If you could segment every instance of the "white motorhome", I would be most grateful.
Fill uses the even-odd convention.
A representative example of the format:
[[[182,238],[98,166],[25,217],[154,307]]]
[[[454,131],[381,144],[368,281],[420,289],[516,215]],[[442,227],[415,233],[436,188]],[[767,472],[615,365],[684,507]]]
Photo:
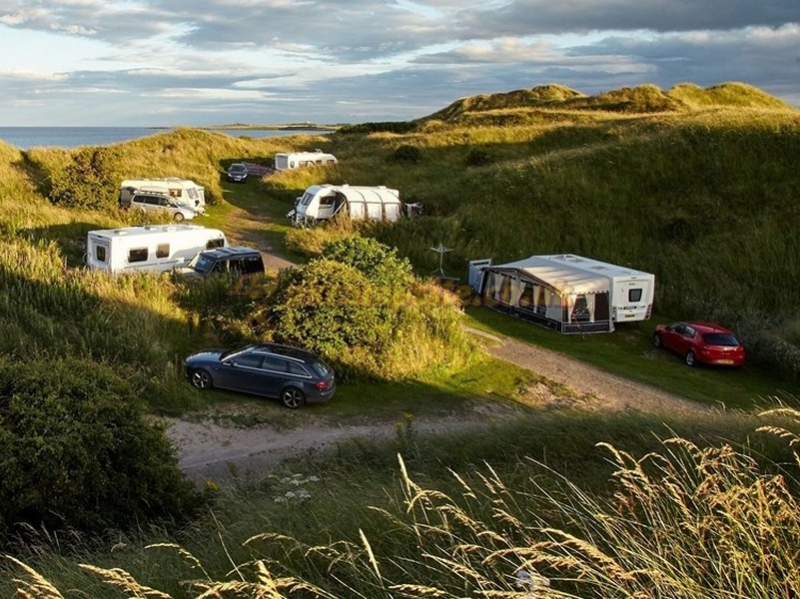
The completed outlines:
[[[280,153],[276,154],[274,158],[274,170],[279,171],[288,170],[313,166],[333,165],[339,163],[334,155],[329,153],[325,153],[320,150],[312,152]]]
[[[342,211],[354,220],[384,220],[392,222],[399,220],[402,214],[402,204],[399,197],[399,191],[382,186],[357,186],[324,184],[308,187],[302,196],[296,199],[295,208],[288,215],[296,226],[310,225],[318,221],[330,219]]]
[[[510,263],[495,265],[488,259],[470,261],[468,276],[469,284],[484,303],[494,308],[565,333],[575,333],[613,331],[616,323],[641,321],[650,319],[654,297],[655,278],[653,274],[571,254],[533,256]]]
[[[119,203],[121,207],[128,207],[132,197],[136,193],[159,194],[169,196],[177,203],[188,207],[200,213],[205,212],[205,201],[204,188],[193,181],[172,177],[166,178],[129,179],[122,181],[120,188]]]
[[[89,269],[107,271],[113,273],[137,270],[163,272],[186,266],[198,252],[202,250],[227,246],[227,241],[223,231],[194,225],[156,225],[90,231],[87,236],[87,247],[86,264]]]

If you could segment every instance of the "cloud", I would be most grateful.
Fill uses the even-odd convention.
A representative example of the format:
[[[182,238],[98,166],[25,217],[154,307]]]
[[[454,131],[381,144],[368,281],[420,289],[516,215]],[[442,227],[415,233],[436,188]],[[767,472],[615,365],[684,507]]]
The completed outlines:
[[[340,0],[335,3],[313,0],[77,0],[0,0],[0,86],[5,102],[0,104],[0,123],[173,125],[167,118],[200,125],[218,122],[361,122],[367,120],[403,120],[427,115],[464,96],[560,83],[588,94],[650,82],[665,88],[684,81],[706,86],[728,81],[744,81],[800,106],[800,4],[795,0],[697,0],[634,2],[630,0],[391,0]]]

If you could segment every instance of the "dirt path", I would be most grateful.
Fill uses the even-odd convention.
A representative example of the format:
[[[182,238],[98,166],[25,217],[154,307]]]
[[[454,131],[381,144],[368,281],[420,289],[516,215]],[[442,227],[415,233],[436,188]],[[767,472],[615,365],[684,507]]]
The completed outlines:
[[[304,414],[302,423],[288,430],[285,426],[260,425],[248,427],[221,424],[217,419],[194,422],[173,419],[168,433],[178,450],[181,467],[190,478],[222,480],[236,474],[245,477],[256,477],[287,458],[300,457],[312,458],[317,454],[336,448],[337,444],[350,439],[381,440],[391,439],[397,434],[394,421],[342,426],[327,424],[320,418]],[[584,406],[594,410],[638,410],[657,414],[686,415],[705,413],[713,409],[641,384],[623,379],[550,350],[508,339],[503,339],[469,328],[472,333],[488,339],[487,351],[496,357],[518,365],[565,387],[564,396],[558,396],[546,385],[530,391],[550,407]],[[492,419],[514,416],[512,410],[496,405],[484,405],[472,412],[455,417],[415,420],[414,427],[422,434],[486,425],[488,411]]]

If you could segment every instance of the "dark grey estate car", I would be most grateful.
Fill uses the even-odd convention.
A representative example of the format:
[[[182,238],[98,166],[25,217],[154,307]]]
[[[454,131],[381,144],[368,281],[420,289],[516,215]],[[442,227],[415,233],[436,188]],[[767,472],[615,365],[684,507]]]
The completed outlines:
[[[246,165],[242,163],[234,163],[229,166],[226,175],[228,181],[233,182],[246,183],[248,176],[248,170]]]
[[[213,387],[279,399],[286,408],[297,409],[307,403],[327,402],[335,393],[334,371],[311,352],[290,346],[269,343],[249,346],[233,350],[210,349],[189,356],[185,361],[186,376],[192,385],[199,389],[209,389]]]

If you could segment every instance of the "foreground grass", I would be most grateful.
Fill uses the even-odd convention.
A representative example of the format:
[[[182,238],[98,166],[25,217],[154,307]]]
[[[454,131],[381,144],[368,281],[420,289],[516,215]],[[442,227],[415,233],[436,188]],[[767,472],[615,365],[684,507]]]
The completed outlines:
[[[497,597],[517,597],[516,574],[523,568],[544,585],[541,596],[588,597],[638,597],[658,589],[662,597],[724,597],[785,596],[780,589],[797,589],[793,557],[800,530],[799,513],[776,464],[793,460],[785,445],[771,435],[753,434],[760,421],[752,416],[721,414],[704,421],[654,420],[639,414],[592,415],[566,411],[534,414],[478,429],[426,437],[417,433],[412,422],[398,427],[397,437],[386,445],[366,442],[340,445],[337,454],[313,463],[299,461],[250,485],[223,490],[212,513],[175,538],[144,530],[145,538],[111,535],[102,549],[78,544],[77,555],[59,550],[59,540],[40,533],[37,552],[17,555],[18,561],[4,564],[0,592],[6,597],[23,588],[30,597],[62,597],[61,591],[95,599],[115,597],[293,597],[299,588],[312,589],[301,596],[340,597],[460,597],[488,593]],[[21,562],[34,569],[42,578],[22,569]]]

